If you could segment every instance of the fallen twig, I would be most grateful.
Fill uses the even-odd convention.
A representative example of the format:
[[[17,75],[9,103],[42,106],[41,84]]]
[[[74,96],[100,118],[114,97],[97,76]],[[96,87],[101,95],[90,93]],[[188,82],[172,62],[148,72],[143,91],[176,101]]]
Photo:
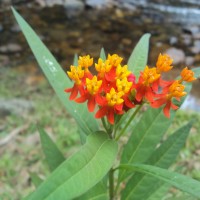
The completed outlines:
[[[13,130],[4,138],[0,140],[0,147],[5,145],[9,142],[17,135],[21,132],[25,130],[29,127],[29,124],[27,124],[22,126],[21,126]]]

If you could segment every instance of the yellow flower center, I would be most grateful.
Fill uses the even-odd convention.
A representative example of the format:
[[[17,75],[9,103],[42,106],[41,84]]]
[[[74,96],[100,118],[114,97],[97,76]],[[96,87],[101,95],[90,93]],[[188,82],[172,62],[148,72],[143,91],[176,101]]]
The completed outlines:
[[[108,101],[108,105],[111,106],[118,105],[124,102],[124,101],[121,97],[123,96],[123,92],[116,92],[114,88],[111,88],[110,92],[106,94],[106,100]]]
[[[191,82],[194,80],[196,80],[196,78],[194,76],[194,72],[191,70],[190,70],[186,67],[182,70],[181,75],[181,80],[179,81],[181,84],[182,81]]]
[[[125,65],[123,67],[119,64],[116,69],[116,78],[119,79],[124,79],[122,78],[129,77],[127,76],[131,74],[130,73],[132,72],[128,71],[128,67],[129,66]]]
[[[149,84],[151,84],[156,81],[156,80],[160,78],[160,74],[158,74],[155,67],[151,68],[150,69],[147,65],[144,70],[143,75],[144,85],[149,86]]]
[[[169,88],[169,92],[167,96],[168,99],[171,99],[173,97],[178,98],[186,95],[186,92],[184,92],[185,86],[179,83],[179,81],[174,81],[170,87]]]
[[[92,66],[93,64],[93,58],[89,58],[91,57],[88,55],[86,56],[79,56],[78,64],[82,67],[85,68],[86,73],[88,71],[88,67]]]
[[[86,79],[86,86],[88,91],[91,95],[95,95],[99,90],[99,88],[100,88],[102,84],[102,80],[100,80],[98,81],[96,76],[93,76],[93,78],[91,80],[87,78]]]
[[[122,63],[120,62],[124,59],[123,58],[118,56],[117,54],[113,54],[113,55],[108,54],[108,59],[106,60],[109,60],[110,64],[112,67],[116,67],[120,64]]]
[[[125,94],[129,92],[131,87],[132,87],[132,85],[133,83],[128,81],[126,77],[125,78],[121,79],[123,80],[117,79],[116,84],[118,92],[123,92],[123,94]]]
[[[79,85],[80,83],[81,85],[81,80],[79,79],[82,79],[84,75],[84,70],[82,70],[81,66],[75,67],[77,66],[72,66],[71,64],[70,69],[72,71],[68,71],[67,73],[70,78],[71,79],[75,81],[75,83]]]
[[[173,61],[173,59],[171,59],[169,55],[165,54],[166,55],[159,54],[159,55],[156,65],[157,69],[157,73],[166,72],[172,69],[173,65],[172,67],[171,65]]]
[[[110,71],[111,67],[113,67],[109,64],[109,60],[107,60],[104,62],[100,57],[98,60],[98,64],[95,64],[96,71],[99,72],[100,77],[103,78],[105,73]]]

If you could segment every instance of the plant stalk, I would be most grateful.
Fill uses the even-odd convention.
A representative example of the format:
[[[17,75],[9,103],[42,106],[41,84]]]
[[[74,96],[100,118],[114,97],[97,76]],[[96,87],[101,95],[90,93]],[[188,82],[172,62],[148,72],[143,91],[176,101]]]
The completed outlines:
[[[109,199],[112,200],[114,199],[114,171],[112,167],[109,172]]]
[[[117,137],[116,136],[116,141],[119,140],[119,139],[124,133],[128,127],[129,125],[133,120],[136,115],[139,111],[143,105],[142,103],[141,105],[139,105],[135,111],[129,119],[125,126],[121,131]]]

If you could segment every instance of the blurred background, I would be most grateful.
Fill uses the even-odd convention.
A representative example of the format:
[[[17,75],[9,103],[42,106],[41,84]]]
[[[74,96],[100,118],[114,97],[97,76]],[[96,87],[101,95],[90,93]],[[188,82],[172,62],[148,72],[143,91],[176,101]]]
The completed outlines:
[[[82,55],[89,54],[97,61],[101,47],[105,48],[106,53],[117,53],[124,58],[125,65],[133,48],[144,33],[151,33],[148,65],[153,66],[159,53],[168,53],[174,60],[174,67],[173,71],[168,79],[176,77],[182,68],[186,66],[193,68],[200,66],[200,0],[194,0],[139,0],[21,0],[0,0],[0,199],[20,199],[34,188],[31,182],[30,173],[36,172],[42,179],[48,174],[47,169],[41,149],[37,129],[37,125],[44,127],[67,157],[80,146],[76,124],[64,109],[45,79],[25,39],[10,10],[10,6],[14,7],[27,21],[54,55],[65,71],[67,70],[73,61],[74,54]],[[171,129],[175,128],[193,118],[197,119],[188,141],[177,162],[180,171],[200,180],[200,128],[200,94],[199,90],[200,82],[198,79],[193,85],[193,89],[182,109],[177,113],[177,117]],[[172,188],[165,199],[183,199],[181,193]]]

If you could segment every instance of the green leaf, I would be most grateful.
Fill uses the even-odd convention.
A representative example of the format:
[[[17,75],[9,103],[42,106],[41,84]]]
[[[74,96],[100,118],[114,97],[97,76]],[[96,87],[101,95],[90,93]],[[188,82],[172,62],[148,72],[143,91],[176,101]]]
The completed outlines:
[[[146,163],[149,164],[160,167],[167,168],[174,162],[179,152],[183,146],[185,142],[190,130],[192,126],[192,122],[180,128],[174,133],[158,148],[153,152],[151,157],[150,157]],[[148,176],[144,174],[139,173],[135,173],[127,183],[125,188],[122,193],[122,199],[135,199],[146,200],[150,194],[158,189],[162,186],[162,183],[157,180],[156,178]]]
[[[55,169],[51,175],[44,181],[30,197],[29,200],[64,200],[72,199],[81,195],[87,191],[100,181],[104,177],[111,167],[116,157],[117,153],[117,143],[109,138],[105,132],[99,132],[89,135],[85,144],[78,152],[73,155],[67,160],[62,163],[59,167]]]
[[[170,119],[167,118],[163,115],[162,108],[158,109],[149,108],[143,115],[140,120],[133,129],[132,133],[128,141],[123,150],[122,155],[121,163],[126,164],[136,163],[140,163],[144,162],[150,157],[156,146],[162,137],[163,135],[170,125],[174,117],[174,112],[171,113],[171,115]],[[121,170],[119,174],[119,181],[121,181],[128,176],[127,172],[123,170]]]
[[[106,60],[106,56],[104,48],[101,48],[100,54],[100,58],[105,61]]]
[[[74,200],[109,200],[107,189],[107,188],[106,184],[102,181],[101,181],[97,184],[84,194]]]
[[[30,176],[33,183],[36,188],[44,181],[38,176],[34,173],[30,173]]]
[[[139,77],[140,73],[141,70],[142,72],[147,64],[148,57],[149,45],[149,41],[150,35],[151,34],[147,33],[143,35],[135,47],[128,61],[128,64],[129,70],[133,72],[136,77]]]
[[[74,58],[73,65],[76,66],[78,66],[78,55],[76,54],[75,53]]]
[[[166,184],[160,184],[162,185],[158,187],[157,190],[151,192],[146,199],[147,200],[159,200],[163,198],[166,194],[170,187],[170,185],[165,183]]]
[[[72,83],[69,79],[66,74],[60,66],[53,56],[39,38],[32,29],[27,23],[19,14],[13,7],[12,10],[17,21],[25,36],[27,41],[41,68],[49,81],[49,82],[64,105],[69,113],[74,117],[77,122],[79,126],[84,132],[87,135],[96,131],[99,129],[98,126],[97,122],[94,118],[93,114],[89,113],[85,104],[81,104],[81,105],[69,100],[68,95],[63,91],[67,88],[71,87]]]
[[[200,78],[200,67],[195,67],[197,68],[193,68],[192,70],[195,74],[196,79],[197,78]]]
[[[38,128],[40,135],[41,142],[44,154],[45,154],[46,160],[50,170],[52,171],[58,167],[65,159],[65,158],[58,148],[52,140],[48,135],[42,128]]]
[[[196,180],[180,174],[178,173],[169,171],[166,169],[161,168],[149,165],[139,164],[136,164],[132,165],[121,165],[120,168],[123,168],[142,173],[152,176],[169,184],[177,188],[194,196],[199,198],[200,196],[200,182]]]

